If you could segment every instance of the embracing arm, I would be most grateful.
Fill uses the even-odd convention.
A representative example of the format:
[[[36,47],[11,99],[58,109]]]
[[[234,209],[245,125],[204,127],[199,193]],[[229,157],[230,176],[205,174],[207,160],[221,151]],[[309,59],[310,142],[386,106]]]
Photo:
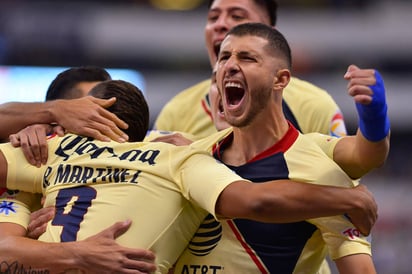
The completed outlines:
[[[70,244],[67,250],[64,245],[56,244],[47,244],[26,238],[24,236],[26,232],[22,226],[12,223],[0,223],[0,265],[7,266],[10,270],[23,268],[35,270],[47,270],[51,272],[60,272],[66,269],[59,266],[64,265],[67,267],[71,262],[73,266],[75,262],[75,258],[70,250]],[[54,255],[47,256],[48,252]]]
[[[0,132],[0,139],[7,139],[9,135],[15,133],[29,125],[42,123],[43,124],[57,123],[67,130],[73,133],[89,136],[101,140],[108,140],[112,139],[121,142],[127,141],[127,136],[119,128],[126,129],[127,125],[115,115],[105,109],[115,102],[115,97],[107,100],[95,98],[91,96],[87,96],[82,98],[69,100],[55,100],[42,103],[33,103],[11,102],[0,105],[0,123],[2,126]]]
[[[9,269],[42,270],[51,273],[59,273],[75,267],[88,273],[152,273],[156,268],[154,262],[155,255],[149,251],[141,249],[134,249],[123,247],[117,244],[115,239],[126,231],[130,226],[130,221],[116,223],[110,227],[97,234],[82,241],[61,243],[47,243],[23,237],[25,232],[24,228],[18,225],[9,223],[0,223],[0,265]]]
[[[258,221],[280,223],[301,221],[306,219],[337,215],[348,214],[352,222],[364,235],[368,235],[377,218],[377,205],[372,195],[365,186],[361,185],[354,188],[344,188],[328,186],[323,186],[306,183],[302,183],[286,180],[278,180],[265,183],[256,184],[242,181],[234,182],[224,189],[219,198],[216,208],[216,214],[229,218],[239,218],[252,219]]]

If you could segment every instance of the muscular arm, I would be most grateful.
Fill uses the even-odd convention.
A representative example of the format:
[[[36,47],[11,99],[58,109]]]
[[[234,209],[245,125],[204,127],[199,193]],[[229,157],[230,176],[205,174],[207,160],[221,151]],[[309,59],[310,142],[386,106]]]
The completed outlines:
[[[26,238],[24,236],[26,232],[22,226],[11,223],[0,223],[0,263],[2,267],[7,266],[11,269],[19,269],[20,267],[28,269],[47,270],[51,272],[61,272],[71,264],[74,265],[75,261],[75,258],[70,250],[70,245],[66,250],[65,245],[55,244],[44,244],[40,242]],[[52,252],[50,256],[47,256],[48,252]],[[61,268],[60,266],[66,266]],[[47,260],[51,259],[50,262]]]
[[[355,188],[351,188],[327,187],[305,183],[300,183],[287,180],[278,180],[278,181],[256,184],[239,181],[231,184],[221,193],[216,208],[216,213],[227,218],[241,218],[250,219],[263,222],[271,222],[280,223],[300,221],[306,219],[344,214],[347,213],[350,217],[353,223],[364,235],[368,235],[377,217],[377,205],[372,195],[365,187],[361,185]]]
[[[43,123],[43,124],[58,123],[68,131],[82,135],[90,136],[100,140],[107,140],[112,139],[121,142],[127,140],[127,136],[119,128],[127,128],[127,124],[105,109],[115,102],[115,98],[107,100],[100,99],[88,96],[82,98],[69,100],[57,100],[41,103],[27,103],[11,102],[0,105],[0,124],[2,125],[0,131],[0,139],[5,140],[11,134],[15,133],[29,125]]]
[[[18,225],[9,223],[0,223],[0,260],[1,270],[24,269],[48,271],[50,273],[59,273],[75,267],[88,273],[149,273],[155,270],[154,259],[154,254],[148,250],[126,248],[119,245],[115,242],[115,238],[126,232],[130,225],[130,221],[125,222],[119,222],[97,234],[83,241],[62,243],[46,243],[24,237],[25,232],[24,228]]]
[[[376,270],[373,263],[371,256],[367,254],[354,254],[337,259],[335,262],[340,274],[376,274]]]
[[[333,160],[352,178],[359,178],[371,171],[373,169],[382,166],[387,158],[389,152],[390,142],[390,135],[378,142],[373,142],[366,139],[358,129],[356,136],[348,136],[341,138],[335,147],[333,154]]]

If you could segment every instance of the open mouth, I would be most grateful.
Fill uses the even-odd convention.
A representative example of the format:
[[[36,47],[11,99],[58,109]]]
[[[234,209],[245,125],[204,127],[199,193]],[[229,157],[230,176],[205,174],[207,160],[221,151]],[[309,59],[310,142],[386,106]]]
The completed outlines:
[[[225,95],[228,106],[235,106],[239,104],[242,100],[245,94],[245,91],[241,84],[234,82],[227,82],[225,86]]]

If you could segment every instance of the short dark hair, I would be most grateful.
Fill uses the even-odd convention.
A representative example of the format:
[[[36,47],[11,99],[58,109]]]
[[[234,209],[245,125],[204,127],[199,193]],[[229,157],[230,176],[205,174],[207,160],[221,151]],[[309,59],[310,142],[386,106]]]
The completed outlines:
[[[254,1],[257,5],[261,7],[268,13],[270,21],[271,26],[275,26],[277,21],[277,12],[278,4],[276,0],[254,0]],[[208,9],[210,9],[210,8],[214,2],[214,0],[209,0],[208,5]]]
[[[74,90],[73,87],[80,82],[93,82],[111,80],[110,74],[104,69],[100,67],[94,66],[82,66],[68,69],[58,74],[56,77],[51,83],[48,88],[45,99],[46,101],[60,99],[74,99],[80,97],[77,90]]]
[[[115,114],[130,126],[124,131],[129,137],[129,141],[133,142],[142,141],[147,133],[149,125],[149,107],[141,90],[134,85],[128,82],[120,80],[108,80],[100,83],[90,90],[89,95],[93,96],[97,98],[106,99],[116,97],[116,102],[111,106],[107,110]]]
[[[229,31],[226,35],[227,36],[231,35],[240,37],[249,35],[263,38],[268,41],[268,46],[271,51],[276,56],[278,56],[284,59],[289,69],[291,69],[292,60],[290,47],[284,35],[277,30],[265,24],[259,23],[245,23],[236,26]]]

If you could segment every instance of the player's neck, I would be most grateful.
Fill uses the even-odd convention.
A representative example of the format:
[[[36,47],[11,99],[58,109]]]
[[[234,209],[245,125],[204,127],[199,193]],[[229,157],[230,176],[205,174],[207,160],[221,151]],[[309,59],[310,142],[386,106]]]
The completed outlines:
[[[264,123],[259,124],[257,123],[253,123],[247,127],[239,128],[233,128],[233,141],[225,150],[222,156],[222,159],[224,163],[235,166],[243,165],[255,157],[259,154],[273,146],[276,143],[285,135],[289,127],[288,122],[284,119],[280,119],[280,121],[272,120],[268,120]]]

